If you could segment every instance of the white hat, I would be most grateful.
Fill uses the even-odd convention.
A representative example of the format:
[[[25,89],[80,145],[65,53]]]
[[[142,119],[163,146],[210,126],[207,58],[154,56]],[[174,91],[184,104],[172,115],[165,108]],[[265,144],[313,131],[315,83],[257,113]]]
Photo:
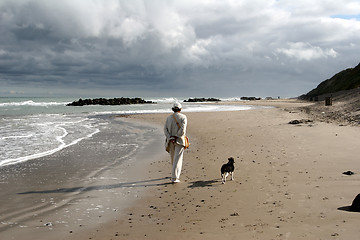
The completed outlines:
[[[175,102],[173,106],[173,108],[175,108],[182,109],[182,105],[178,102]]]

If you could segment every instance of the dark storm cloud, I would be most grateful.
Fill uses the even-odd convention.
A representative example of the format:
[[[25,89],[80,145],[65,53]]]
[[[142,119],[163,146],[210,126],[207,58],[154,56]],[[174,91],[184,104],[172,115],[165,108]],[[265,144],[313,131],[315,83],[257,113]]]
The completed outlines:
[[[0,2],[0,88],[12,91],[25,92],[27,88],[49,88],[98,90],[111,93],[116,90],[133,93],[140,92],[144,94],[205,95],[238,96],[250,94],[266,96],[275,95],[296,96],[308,91],[322,81],[344,68],[353,67],[359,63],[360,23],[358,19],[345,16],[359,16],[360,4],[356,1],[313,1],[307,0],[299,2],[287,0],[217,1],[219,0],[197,1],[148,1],[136,0],[132,1],[112,0],[104,1],[82,0],[75,1],[23,0],[14,1],[4,0]]]

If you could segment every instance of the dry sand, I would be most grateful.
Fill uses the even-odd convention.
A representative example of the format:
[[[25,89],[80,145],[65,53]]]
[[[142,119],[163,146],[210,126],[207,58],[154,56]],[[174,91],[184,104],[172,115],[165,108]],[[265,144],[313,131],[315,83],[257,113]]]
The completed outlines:
[[[185,153],[181,183],[169,184],[170,169],[169,158],[160,159],[149,166],[146,178],[149,182],[157,178],[157,184],[149,184],[145,196],[135,202],[126,210],[125,215],[90,231],[71,234],[72,239],[219,239],[223,238],[232,239],[358,239],[360,235],[359,220],[359,213],[349,212],[347,207],[359,192],[360,172],[359,158],[360,154],[359,142],[360,128],[352,126],[343,126],[316,121],[305,124],[291,125],[287,123],[292,120],[309,118],[306,114],[296,109],[309,104],[292,100],[286,101],[255,102],[256,104],[277,106],[277,108],[230,112],[196,113],[185,113],[188,117],[188,133],[192,145]],[[231,156],[235,158],[235,180],[221,184],[220,167]],[[152,122],[162,125],[166,115],[142,115],[130,116],[138,121]],[[349,170],[358,174],[348,176],[341,173]],[[58,239],[71,239],[69,236]]]

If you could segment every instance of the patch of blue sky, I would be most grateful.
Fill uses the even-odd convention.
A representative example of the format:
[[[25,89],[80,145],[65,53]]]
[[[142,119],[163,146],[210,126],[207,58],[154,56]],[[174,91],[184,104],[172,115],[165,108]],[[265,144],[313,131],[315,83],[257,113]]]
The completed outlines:
[[[340,14],[336,15],[332,15],[331,18],[338,18],[350,20],[350,19],[354,19],[359,21],[360,19],[360,14],[355,15],[351,14],[347,15],[348,14]]]

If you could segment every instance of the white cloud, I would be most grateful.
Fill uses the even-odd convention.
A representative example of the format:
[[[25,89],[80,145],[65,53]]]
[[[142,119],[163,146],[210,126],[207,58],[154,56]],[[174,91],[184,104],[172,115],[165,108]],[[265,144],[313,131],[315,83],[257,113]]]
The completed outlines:
[[[8,52],[3,49],[0,49],[0,57],[2,55],[6,55],[7,53]]]
[[[309,0],[296,1],[290,0],[283,0],[279,1],[275,4],[281,8],[285,9],[295,15],[313,17],[322,17],[334,15],[339,14],[359,14],[360,10],[360,5],[359,1],[355,0],[336,0],[338,1],[330,0],[315,0],[317,1]]]
[[[337,56],[337,52],[333,49],[326,49],[324,50],[317,46],[312,46],[311,44],[307,43],[299,42],[295,42],[297,43],[289,43],[289,48],[278,48],[276,51],[279,53],[285,54],[287,56],[291,58],[294,58],[298,60],[304,60],[309,61],[314,59],[325,58],[331,57],[334,58]]]
[[[117,37],[121,36],[126,45],[130,45],[139,38],[141,38],[147,30],[146,24],[131,18],[126,18],[121,24],[119,28],[119,31],[116,31],[116,29],[112,29],[112,32],[108,35]]]

